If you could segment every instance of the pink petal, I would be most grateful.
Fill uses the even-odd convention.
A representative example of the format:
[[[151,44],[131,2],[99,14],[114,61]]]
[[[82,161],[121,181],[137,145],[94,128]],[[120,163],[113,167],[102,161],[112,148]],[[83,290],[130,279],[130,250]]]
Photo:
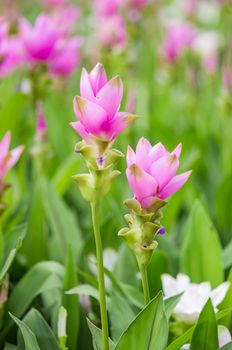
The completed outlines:
[[[92,70],[89,75],[90,83],[91,83],[94,94],[96,96],[98,92],[107,82],[107,76],[104,67],[101,63],[97,63],[95,67]]]
[[[71,122],[70,124],[74,129],[84,140],[88,141],[89,139],[89,135],[85,128],[84,127],[81,123],[82,122]]]
[[[160,142],[157,144],[150,150],[149,155],[150,158],[152,163],[160,158],[168,155],[169,153],[165,148],[161,142]]]
[[[127,154],[127,167],[129,167],[133,164],[136,164],[136,157],[135,153],[131,147],[129,146],[128,145]]]
[[[147,197],[153,196],[156,194],[158,185],[155,179],[150,175],[141,169],[135,164],[133,164],[128,168],[126,169],[126,173],[129,184],[134,193],[136,197],[139,201]]]
[[[121,79],[117,76],[105,84],[97,94],[96,99],[96,103],[98,103],[101,107],[105,109],[108,115],[109,119],[113,117],[118,110],[122,99],[123,93],[123,85]]]
[[[180,142],[177,146],[171,153],[173,156],[173,154],[176,155],[177,158],[179,159],[182,149],[182,145]]]
[[[74,97],[74,111],[76,116],[80,121],[86,129],[88,133],[88,131],[95,135],[97,135],[102,132],[102,127],[103,123],[107,121],[107,115],[103,108],[102,108],[98,105],[90,101],[79,96]]]
[[[183,186],[190,176],[192,172],[191,170],[173,177],[171,181],[163,188],[159,196],[163,200],[170,196],[176,192]]]
[[[124,112],[117,112],[113,119],[109,120],[108,119],[103,127],[103,128],[108,135],[109,138],[112,139],[116,138],[119,134],[129,126],[134,120],[138,118],[137,116],[130,113]]]
[[[152,148],[152,147],[149,141],[143,137],[139,140],[139,141],[136,148],[136,164],[145,171],[148,171],[150,167],[151,163],[149,156],[149,153]]]
[[[11,135],[9,131],[5,134],[5,135],[0,143],[0,161],[2,161],[6,156],[8,152],[10,144]]]
[[[10,155],[9,159],[6,164],[6,171],[10,170],[16,163],[21,155],[24,149],[24,146],[21,145],[14,149],[10,151]]]
[[[80,89],[81,97],[88,99],[92,101],[94,101],[95,96],[94,95],[92,87],[90,82],[89,75],[85,68],[82,69],[80,84]]]
[[[153,176],[154,176],[159,185],[159,191],[161,191],[162,190],[164,186],[166,186],[176,173],[177,170],[179,166],[179,162],[178,158],[174,155],[170,155],[168,156],[162,157],[152,164],[150,171],[152,175]]]

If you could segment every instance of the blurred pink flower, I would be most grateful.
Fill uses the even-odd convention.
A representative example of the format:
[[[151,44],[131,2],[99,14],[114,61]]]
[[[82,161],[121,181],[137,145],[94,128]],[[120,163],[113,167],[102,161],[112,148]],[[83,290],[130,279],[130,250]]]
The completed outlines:
[[[65,35],[70,33],[73,29],[77,23],[78,20],[80,16],[80,12],[79,8],[74,5],[67,5],[63,7],[58,7],[57,9],[53,11],[53,17],[59,30]]]
[[[51,57],[49,65],[50,72],[57,75],[66,76],[70,75],[79,65],[81,60],[80,53],[81,39],[78,37],[70,37],[72,38],[66,40],[60,41],[59,42],[56,47],[54,54],[55,55]]]
[[[13,37],[8,37],[4,39],[0,39],[0,78],[9,74],[16,68],[24,62],[24,54],[21,41],[20,38],[19,38],[15,36],[11,36]]]
[[[47,6],[53,7],[57,7],[66,5],[68,2],[68,0],[42,0],[42,3]]]
[[[186,15],[188,16],[192,16],[196,14],[198,7],[199,3],[198,0],[183,0],[183,9]]]
[[[230,64],[226,64],[223,70],[223,79],[224,85],[227,91],[230,92],[231,92],[232,88],[232,68],[228,65]]]
[[[118,14],[120,6],[123,0],[95,0],[94,3],[94,9],[97,16],[110,16]]]
[[[102,140],[110,142],[116,138],[118,134],[128,127],[131,122],[137,117],[127,112],[119,112],[120,105],[123,94],[123,84],[119,76],[117,76],[108,81],[104,67],[102,64],[98,63],[89,74],[84,68],[81,75],[80,90],[81,96],[76,96],[74,99],[74,111],[76,116],[79,121],[71,123],[74,128],[85,141],[90,141],[92,135]]]
[[[195,37],[195,29],[193,25],[188,23],[171,23],[167,28],[165,40],[163,46],[163,54],[167,61],[171,62],[171,63],[176,61],[181,55],[184,50],[185,49],[190,47]]]
[[[36,137],[37,141],[42,142],[44,138],[47,133],[47,124],[44,113],[43,106],[42,102],[40,101],[38,102],[37,103],[36,110],[37,118],[36,135]]]
[[[152,147],[149,141],[144,138],[141,138],[138,143],[136,149],[136,154],[129,146],[127,153],[127,167],[126,174],[130,186],[135,195],[135,198],[140,202],[141,206],[145,209],[149,208],[153,202],[158,198],[164,200],[179,190],[185,183],[188,179],[192,171],[190,171],[177,175],[175,174],[179,167],[179,159],[182,147],[180,143],[170,154],[161,143],[159,143]]]
[[[10,132],[7,132],[3,138],[0,143],[0,184],[4,183],[3,182],[3,178],[11,168],[15,165],[19,158],[24,148],[24,146],[17,146],[19,147],[12,149],[14,150],[9,150],[10,142],[11,137]]]
[[[48,15],[42,14],[37,17],[37,18],[33,27],[26,19],[20,19],[20,31],[23,44],[27,54],[28,58],[33,61],[47,61],[51,56],[54,52],[55,46],[61,35],[61,32],[56,23],[54,19]]]
[[[218,65],[218,58],[217,54],[215,54],[204,58],[203,61],[203,65],[205,69],[208,73],[215,73],[217,71]]]
[[[117,48],[119,49],[124,47],[126,43],[126,30],[123,18],[122,17],[118,15],[114,15],[114,16],[107,17],[101,20],[99,24],[98,25],[98,36],[100,41],[103,46],[110,48]]]

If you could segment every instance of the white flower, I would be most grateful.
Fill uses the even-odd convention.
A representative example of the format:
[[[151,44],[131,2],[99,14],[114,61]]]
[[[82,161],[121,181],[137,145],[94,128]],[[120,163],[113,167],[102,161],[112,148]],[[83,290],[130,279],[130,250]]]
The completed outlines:
[[[201,311],[210,297],[216,313],[217,310],[217,306],[221,303],[225,296],[231,283],[225,282],[220,285],[215,289],[211,291],[211,286],[209,282],[205,282],[198,284],[190,282],[190,278],[184,274],[178,274],[176,279],[171,276],[167,274],[161,276],[164,293],[166,297],[170,297],[178,294],[183,293],[182,297],[176,306],[173,312],[173,316],[179,321],[189,324],[194,324],[198,318]]]
[[[204,32],[199,32],[194,41],[192,47],[194,52],[200,56],[200,57],[204,58],[217,54],[218,51],[222,43],[222,41],[221,37],[217,32],[213,31],[206,31]]]

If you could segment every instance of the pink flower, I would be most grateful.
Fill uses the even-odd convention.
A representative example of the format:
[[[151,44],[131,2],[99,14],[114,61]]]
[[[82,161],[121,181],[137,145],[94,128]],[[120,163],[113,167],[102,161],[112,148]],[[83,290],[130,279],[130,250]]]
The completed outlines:
[[[110,16],[118,14],[119,9],[122,2],[122,0],[95,0],[94,3],[94,7],[95,13],[99,16]]]
[[[60,33],[59,28],[57,28],[56,22],[49,16],[45,14],[41,14],[36,20],[36,21],[33,27],[25,18],[20,21],[20,29],[22,41],[26,51],[28,58],[34,61],[47,61],[51,56],[54,52],[55,45],[60,37]]]
[[[149,141],[144,138],[141,138],[138,143],[136,150],[136,154],[129,146],[127,153],[127,168],[126,173],[129,184],[135,195],[135,199],[139,201],[142,207],[146,210],[157,198],[164,200],[180,189],[188,179],[191,173],[191,171],[176,175],[177,170],[179,167],[179,159],[182,147],[180,143],[170,154],[160,142],[153,147],[152,147]]]
[[[81,39],[77,37],[72,37],[72,38],[65,40],[60,40],[56,47],[54,54],[54,55],[49,61],[49,66],[51,73],[58,75],[65,76],[67,76],[71,74],[77,68],[81,61],[80,54]]]
[[[84,140],[91,141],[91,135],[108,142],[114,140],[118,134],[128,127],[131,122],[137,117],[126,112],[119,112],[120,105],[123,94],[123,84],[119,76],[117,76],[108,81],[104,67],[102,64],[98,63],[89,74],[84,68],[81,75],[80,89],[81,95],[74,98],[74,111],[76,116],[79,121],[71,124]]]
[[[102,19],[98,25],[98,33],[99,39],[102,45],[109,48],[119,48],[119,49],[124,47],[126,43],[126,30],[124,22],[122,17],[118,15],[114,15],[114,16],[107,17],[103,19]]]
[[[223,71],[223,79],[224,85],[227,91],[230,92],[232,88],[232,70],[230,66],[228,65],[230,64],[226,64]]]
[[[45,4],[44,5],[52,7],[58,7],[63,6],[67,4],[68,0],[43,0],[41,1]]]
[[[53,13],[52,17],[53,17],[56,24],[60,31],[65,35],[70,33],[76,25],[78,20],[80,16],[80,12],[79,8],[73,5],[67,5],[62,7],[58,7]]]
[[[24,148],[24,146],[20,146],[10,151],[9,149],[10,143],[10,139],[11,137],[10,132],[7,132],[0,143],[0,183],[1,185],[3,183],[3,179],[7,172],[15,165],[19,158]]]
[[[43,106],[42,102],[38,102],[36,107],[37,119],[36,134],[36,138],[39,142],[43,141],[44,138],[47,133],[47,124],[44,113]]]
[[[191,24],[185,23],[174,23],[170,25],[169,25],[167,29],[165,41],[163,47],[163,53],[167,61],[171,62],[175,62],[181,55],[184,50],[185,49],[190,47],[195,37],[195,29]]]
[[[8,37],[2,40],[0,38],[0,78],[9,74],[16,68],[24,62],[24,55],[22,45],[20,38],[19,38],[15,36],[11,36],[13,37]]]

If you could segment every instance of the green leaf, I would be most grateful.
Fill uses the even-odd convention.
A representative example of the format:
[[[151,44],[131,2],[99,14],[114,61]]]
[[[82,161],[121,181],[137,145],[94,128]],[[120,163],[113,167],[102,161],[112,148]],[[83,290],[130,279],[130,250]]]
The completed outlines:
[[[220,350],[232,350],[232,342],[229,343],[220,348]]]
[[[129,326],[127,330],[123,333],[116,346],[114,350],[126,350],[131,349],[150,350],[157,349],[161,350],[166,349],[168,334],[168,326],[166,317],[164,311],[164,307],[162,293],[160,292],[138,315]]]
[[[18,347],[12,344],[8,343],[6,343],[4,347],[4,350],[18,350]]]
[[[180,299],[183,294],[184,293],[180,293],[180,294],[170,297],[164,300],[165,310],[166,316],[168,320],[170,318],[173,311],[175,307],[178,303]]]
[[[76,294],[79,295],[87,295],[92,297],[99,301],[99,293],[97,289],[92,286],[88,284],[83,284],[69,290],[64,293],[70,295]]]
[[[37,342],[35,334],[32,331],[25,323],[14,316],[10,313],[11,318],[13,319],[18,326],[22,334],[24,341],[25,346],[25,350],[40,350],[40,348]]]
[[[218,348],[218,336],[216,319],[213,306],[210,298],[208,301],[201,312],[193,333],[190,348],[190,350],[217,350]]]
[[[76,295],[70,295],[64,294],[62,303],[67,311],[67,345],[69,349],[77,349],[77,342],[79,329],[80,317],[80,310],[78,296]],[[69,247],[66,260],[65,276],[64,281],[64,289],[65,291],[77,285],[78,284],[77,275],[72,252],[72,249]]]
[[[226,269],[232,266],[232,240],[225,248],[223,252],[223,254],[224,268]]]
[[[122,295],[115,291],[114,290],[110,298],[109,307],[109,315],[111,327],[111,332],[113,341],[117,341],[123,332],[127,328],[134,318],[135,317],[135,313],[134,312],[129,305],[127,301]]]
[[[217,233],[207,213],[202,205],[199,201],[196,201],[193,207],[188,220],[183,230],[183,236],[184,236],[181,255],[181,265],[184,272],[189,275],[192,281],[198,283],[204,281],[209,281],[213,288],[217,286],[223,282],[223,261],[222,252]]]
[[[154,297],[162,288],[161,275],[168,272],[169,271],[168,266],[168,260],[166,255],[164,251],[157,249],[156,249],[152,255],[151,261],[148,267],[147,274],[148,272],[148,277],[150,292],[151,297]]]
[[[50,227],[52,232],[52,236],[50,239],[50,254],[52,259],[57,260],[64,262],[66,256],[66,252],[70,244],[73,250],[74,261],[76,262],[79,260],[83,245],[83,239],[80,232],[76,219],[76,217],[63,200],[55,191],[49,183],[47,189],[47,194],[45,199],[46,213],[48,221]]]
[[[102,330],[94,325],[88,318],[87,320],[88,326],[92,335],[93,340],[93,344],[94,350],[102,350]],[[115,349],[115,345],[109,337],[109,346],[110,350],[114,350]]]
[[[173,341],[167,348],[167,350],[179,350],[183,345],[188,343],[190,340],[194,331],[195,327],[196,326],[194,326],[189,329],[182,335]],[[232,312],[232,308],[228,308],[217,313],[216,316],[216,320],[219,320],[230,314]]]
[[[4,237],[4,249],[6,257],[6,261],[5,259],[4,264],[1,268],[0,273],[0,283],[4,278],[6,274],[9,270],[13,262],[17,252],[20,247],[25,236],[26,230],[26,224],[25,226],[24,224],[19,226],[8,234]],[[8,237],[11,232],[12,235],[9,241]],[[12,241],[15,247],[11,249],[12,245]]]
[[[58,263],[50,261],[51,262],[42,262],[35,265],[28,271],[15,287],[12,292],[8,301],[7,310],[13,313],[19,317],[25,312],[30,305],[34,298],[40,294],[48,290],[56,288],[62,288],[62,283],[64,271],[63,266]],[[7,323],[9,326],[9,319]],[[4,331],[2,335],[3,337]]]
[[[59,350],[59,345],[54,334],[48,324],[44,319],[40,313],[35,309],[31,309],[24,318],[23,321],[25,325],[27,325],[34,334],[36,336],[37,342],[39,346],[42,350]]]
[[[226,295],[222,302],[219,306],[219,310],[222,310],[227,309],[232,307],[232,270],[231,270],[227,279],[230,283],[229,290],[228,290]],[[230,326],[231,320],[231,314],[225,317],[226,318],[221,319],[220,324],[225,326],[228,327]]]

